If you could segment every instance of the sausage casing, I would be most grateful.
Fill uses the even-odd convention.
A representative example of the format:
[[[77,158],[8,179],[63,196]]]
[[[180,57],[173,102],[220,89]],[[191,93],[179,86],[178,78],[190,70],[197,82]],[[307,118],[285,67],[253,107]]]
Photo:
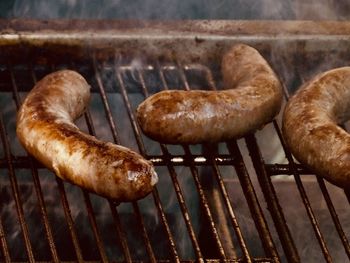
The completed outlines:
[[[350,118],[350,67],[341,67],[325,72],[318,75],[308,82],[303,85],[290,99],[287,104],[283,116],[283,123],[282,130],[287,145],[295,157],[302,163],[309,167],[313,171],[334,184],[344,188],[350,188],[350,136],[347,132],[337,125],[344,122]]]
[[[243,44],[233,46],[224,56],[221,65],[225,90],[215,91],[193,90],[189,91],[179,90],[165,90],[151,96],[140,104],[137,110],[138,121],[144,133],[151,138],[164,143],[177,144],[191,144],[207,142],[216,142],[240,137],[249,132],[254,131],[273,119],[280,109],[282,101],[282,92],[281,85],[276,75],[262,56],[253,48]]]
[[[91,136],[80,131],[73,121],[83,113],[89,101],[90,95],[90,86],[80,74],[69,70],[63,70],[49,74],[37,83],[27,96],[19,110],[17,118],[17,135],[21,143],[28,152],[63,179],[100,195],[120,202],[140,199],[150,192],[158,177],[152,164],[137,153],[125,147],[107,142],[102,142]]]

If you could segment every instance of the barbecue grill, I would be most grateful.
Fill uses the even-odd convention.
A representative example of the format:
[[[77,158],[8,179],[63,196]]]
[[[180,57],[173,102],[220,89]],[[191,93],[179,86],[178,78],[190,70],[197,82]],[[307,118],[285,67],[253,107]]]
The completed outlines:
[[[135,120],[135,109],[144,98],[163,89],[221,89],[220,61],[224,52],[235,43],[245,43],[258,49],[278,74],[283,84],[286,100],[302,82],[319,72],[335,67],[347,65],[350,58],[350,23],[346,22],[266,21],[182,21],[176,22],[71,20],[67,21],[1,20],[0,51],[0,183],[0,228],[1,260],[7,262],[39,261],[140,262],[146,261],[203,262],[345,262],[350,258],[348,192],[332,185],[317,176],[295,161],[286,147],[280,130],[281,115],[261,129],[240,139],[212,145],[163,145],[144,136]],[[74,69],[81,73],[91,85],[93,94],[90,106],[77,123],[81,129],[102,139],[119,143],[139,152],[154,163],[160,179],[152,194],[137,202],[118,204],[85,191],[61,180],[28,155],[19,144],[15,134],[16,112],[26,94],[38,80],[48,73],[63,68]]]

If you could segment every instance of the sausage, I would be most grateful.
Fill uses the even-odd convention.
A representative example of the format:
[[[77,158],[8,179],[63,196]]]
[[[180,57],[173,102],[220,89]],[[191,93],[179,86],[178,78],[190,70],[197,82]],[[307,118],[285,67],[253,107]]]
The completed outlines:
[[[177,144],[192,144],[208,142],[217,142],[241,137],[246,134],[260,128],[265,124],[273,119],[280,109],[282,101],[282,90],[280,82],[271,68],[262,56],[252,47],[243,44],[239,44],[232,47],[223,57],[221,66],[224,85],[224,89],[219,91],[193,90],[189,91],[179,90],[165,90],[150,96],[137,107],[137,118],[141,128],[147,136],[162,143]]]
[[[350,67],[341,67],[320,74],[304,84],[290,99],[287,104],[283,115],[282,130],[286,144],[298,161],[310,168],[311,170],[339,187],[346,188],[350,188],[350,136],[347,132],[337,125],[343,123],[350,118]]]
[[[137,153],[125,147],[107,142],[102,142],[91,136],[80,131],[73,121],[83,113],[89,101],[90,95],[90,87],[83,77],[76,72],[69,70],[61,70],[48,75],[38,82],[27,96],[19,110],[17,117],[17,125],[16,130],[19,140],[27,151],[62,179],[102,196],[112,199],[118,202],[140,199],[150,193],[158,178],[152,164]]]

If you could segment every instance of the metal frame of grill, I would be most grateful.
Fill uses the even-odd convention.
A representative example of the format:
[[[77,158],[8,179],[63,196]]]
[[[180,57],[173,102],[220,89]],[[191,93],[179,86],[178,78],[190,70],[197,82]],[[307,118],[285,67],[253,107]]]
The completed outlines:
[[[310,70],[310,65],[317,64],[318,55],[334,52],[348,59],[350,23],[344,22],[278,22],[187,21],[175,22],[118,21],[4,21],[0,22],[2,32],[0,36],[1,58],[0,92],[10,92],[17,109],[21,103],[22,72],[31,77],[31,86],[36,82],[43,69],[48,72],[61,67],[73,68],[94,79],[93,90],[99,97],[112,139],[115,143],[122,143],[118,121],[113,114],[110,96],[112,92],[120,94],[137,150],[159,167],[165,168],[174,190],[180,218],[185,227],[193,257],[184,259],[179,251],[179,244],[175,235],[179,235],[173,227],[158,188],[154,190],[146,202],[152,202],[165,238],[167,258],[158,258],[152,238],[152,231],[146,223],[141,201],[130,204],[137,229],[137,239],[141,239],[146,261],[179,261],[278,262],[300,262],[300,256],[280,203],[272,177],[280,175],[292,175],[318,244],[318,249],[327,263],[333,260],[326,239],[310,202],[302,178],[311,174],[307,169],[295,162],[282,137],[278,120],[274,120],[271,125],[283,148],[287,162],[278,164],[266,163],[255,134],[247,135],[240,141],[247,145],[247,153],[242,153],[242,145],[235,141],[225,142],[226,153],[221,153],[216,145],[203,145],[200,151],[186,145],[179,146],[180,155],[166,145],[159,145],[161,154],[150,154],[134,116],[135,104],[129,97],[134,92],[124,77],[129,73],[138,83],[138,91],[144,98],[156,91],[147,84],[147,71],[157,74],[162,89],[170,89],[166,75],[176,71],[179,81],[179,89],[193,89],[188,72],[199,72],[204,79],[208,89],[217,89],[218,77],[216,70],[225,49],[234,43],[243,42],[253,45],[270,59],[278,52],[291,68],[300,66]],[[50,253],[50,261],[58,262],[62,259],[53,231],[39,173],[43,167],[28,155],[13,155],[1,104],[0,111],[0,130],[3,154],[0,158],[0,171],[6,171],[18,219],[14,220],[19,226],[26,254],[25,259],[30,262],[41,261],[36,255],[27,221],[21,190],[23,178],[18,178],[18,168],[30,171],[32,177],[30,182],[34,187],[44,234],[42,242],[46,242]],[[233,167],[259,237],[264,255],[255,256],[239,221],[227,183],[221,170],[223,166]],[[76,231],[78,223],[72,214],[71,202],[67,196],[67,184],[55,176],[61,204],[65,217],[61,224],[66,224],[69,234],[67,241],[73,247],[74,260],[81,262],[86,261],[82,248],[83,242]],[[207,230],[205,234],[209,244],[205,245],[197,230],[188,207],[188,199],[179,178],[178,167],[185,167],[189,170],[186,175],[192,178],[201,213]],[[118,243],[116,247],[120,251],[121,261],[132,262],[136,260],[129,243],[128,232],[132,226],[124,224],[116,203],[104,199],[108,205]],[[82,189],[82,195],[98,257],[97,261],[107,262],[114,259],[109,258],[101,233],[101,225],[96,218],[91,195]],[[315,175],[320,190],[346,255],[350,258],[350,248],[346,233],[338,216],[326,183]],[[1,259],[7,263],[13,260],[4,223],[5,218],[0,216],[0,233]],[[97,134],[91,107],[83,116],[87,131],[93,135]],[[114,79],[115,91],[109,90],[103,76],[106,68],[111,69]],[[132,58],[147,54],[140,67],[132,67],[129,59],[124,62],[123,57]],[[254,183],[247,168],[247,158],[252,162],[259,184]],[[288,85],[289,81],[282,73],[281,80]],[[277,72],[281,70],[275,62],[271,63]],[[290,91],[285,87],[286,99]],[[209,185],[215,181],[215,190]],[[208,184],[208,168],[211,176]],[[7,205],[1,200],[1,206]]]

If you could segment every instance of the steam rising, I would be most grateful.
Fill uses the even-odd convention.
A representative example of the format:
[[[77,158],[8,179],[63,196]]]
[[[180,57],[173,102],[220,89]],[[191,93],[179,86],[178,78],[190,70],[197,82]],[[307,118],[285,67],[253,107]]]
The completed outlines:
[[[47,19],[56,18],[105,18],[128,19],[252,19],[261,20],[265,19],[308,20],[314,20],[327,19],[336,20],[340,19],[344,20],[349,17],[350,4],[346,1],[324,0],[311,0],[307,1],[297,0],[266,0],[262,1],[250,0],[222,0],[218,1],[204,0],[177,1],[171,0],[150,0],[146,1],[138,0],[133,1],[123,0],[99,0],[89,1],[67,0],[48,1],[44,0],[26,1],[28,0],[15,0],[13,7],[4,14],[6,17]]]

